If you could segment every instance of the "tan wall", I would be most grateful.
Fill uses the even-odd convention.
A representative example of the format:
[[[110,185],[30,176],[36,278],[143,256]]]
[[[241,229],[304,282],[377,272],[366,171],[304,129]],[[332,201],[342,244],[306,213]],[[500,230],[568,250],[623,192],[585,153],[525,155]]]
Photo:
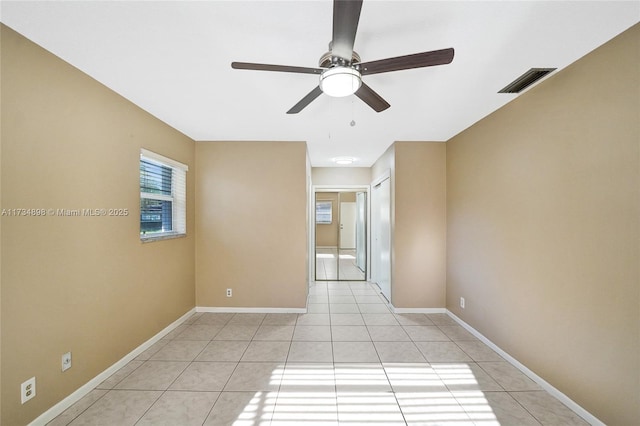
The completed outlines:
[[[304,308],[306,303],[308,273],[305,268],[307,252],[307,225],[306,148],[305,143],[283,142],[201,142],[196,144],[196,224],[198,231],[196,242],[196,298],[198,307],[255,307]],[[226,288],[233,288],[233,298],[225,297]]]
[[[2,370],[1,368],[2,364],[2,325],[2,297],[1,299],[2,290],[2,221],[0,216],[0,424],[2,424],[2,396],[1,398]],[[1,193],[2,195],[2,175],[1,171],[2,157],[2,133],[1,129],[2,125],[2,104],[0,100],[0,212],[3,207]],[[0,97],[2,92],[2,77],[1,56],[2,52],[1,41],[2,34],[0,34]],[[2,31],[1,27],[0,31]]]
[[[391,260],[392,303],[395,308],[441,308],[445,307],[446,281],[446,146],[442,143],[418,142],[395,142],[372,167],[372,179],[377,179],[389,170],[391,177]]]
[[[525,365],[608,425],[635,425],[640,417],[640,292],[639,252],[640,112],[640,25],[636,26],[523,95],[447,143],[448,223],[448,264],[447,307]],[[467,309],[461,311],[457,302],[464,295]]]
[[[315,250],[310,236],[311,230],[314,225],[314,221],[311,217],[311,212],[305,215],[305,242],[307,249],[307,254],[305,261],[305,270],[308,274],[307,279],[307,287],[311,286],[311,282],[316,278],[312,276],[312,271],[310,262],[312,257],[315,258]],[[313,192],[312,183],[312,170],[310,156],[307,148],[305,158],[305,169],[306,181],[305,179],[306,191],[305,196],[306,200],[311,200]],[[307,201],[307,210],[312,209],[312,201]]]
[[[355,203],[356,201],[356,192],[341,192],[340,195],[340,202],[350,202]]]
[[[194,283],[194,142],[161,122],[77,70],[2,25],[1,42],[1,72],[2,208],[80,209],[85,208],[125,208],[130,211],[127,217],[2,217],[2,319],[2,425],[26,424],[100,373],[195,306]],[[187,238],[143,244],[139,241],[139,156],[141,146],[188,164]],[[37,396],[22,406],[19,399],[20,383],[33,376],[37,378]],[[73,352],[73,367],[63,374],[60,369],[61,354]]]
[[[395,181],[393,185],[395,205],[393,274],[392,301],[394,308],[443,308],[445,304],[446,282],[446,145],[442,143],[414,142],[395,142]]]
[[[336,192],[316,192],[316,201],[332,201],[332,224],[315,224],[315,241],[316,247],[338,247],[338,233],[339,221],[338,212],[339,194]]]
[[[369,185],[371,181],[371,169],[363,167],[312,167],[312,180],[314,185]]]

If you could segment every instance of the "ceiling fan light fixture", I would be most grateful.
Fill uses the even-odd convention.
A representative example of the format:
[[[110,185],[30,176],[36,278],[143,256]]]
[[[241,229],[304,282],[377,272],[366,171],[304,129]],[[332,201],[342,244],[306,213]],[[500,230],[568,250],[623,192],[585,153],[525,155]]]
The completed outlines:
[[[360,87],[362,83],[360,72],[350,67],[336,66],[323,72],[320,77],[320,89],[326,94],[333,97],[344,97],[355,93]]]

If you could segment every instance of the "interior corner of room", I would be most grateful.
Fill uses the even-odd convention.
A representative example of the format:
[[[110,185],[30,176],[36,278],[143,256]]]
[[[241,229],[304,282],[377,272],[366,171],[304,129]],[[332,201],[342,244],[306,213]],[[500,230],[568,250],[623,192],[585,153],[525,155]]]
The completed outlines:
[[[640,190],[640,60],[640,25],[634,26],[446,142],[389,141],[389,148],[369,167],[311,167],[305,142],[194,141],[6,26],[1,25],[1,208],[124,208],[133,213],[123,217],[20,217],[3,214],[1,224],[1,424],[27,425],[192,311],[203,308],[298,311],[306,309],[309,285],[315,280],[374,280],[394,308],[407,311],[433,309],[449,312],[489,340],[605,424],[633,424],[640,416],[638,372],[640,368]],[[141,244],[139,237],[139,149],[154,150],[187,165],[186,237]],[[18,391],[26,377],[37,376],[38,397],[22,405]],[[60,355],[73,349],[74,368],[60,372]]]

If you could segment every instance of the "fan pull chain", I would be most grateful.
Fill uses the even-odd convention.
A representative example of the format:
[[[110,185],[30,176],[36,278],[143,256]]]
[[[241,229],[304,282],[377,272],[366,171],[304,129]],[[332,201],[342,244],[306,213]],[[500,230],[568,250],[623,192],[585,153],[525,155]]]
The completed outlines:
[[[353,98],[352,97],[351,107],[352,119],[350,123],[350,126],[353,127],[356,125],[355,118],[355,102]]]

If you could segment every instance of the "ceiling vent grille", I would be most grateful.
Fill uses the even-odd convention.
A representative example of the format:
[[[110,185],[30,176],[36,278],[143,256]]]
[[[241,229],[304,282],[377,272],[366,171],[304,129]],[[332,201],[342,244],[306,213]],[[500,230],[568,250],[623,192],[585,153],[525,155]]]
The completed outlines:
[[[556,70],[556,68],[532,68],[502,89],[497,93],[519,93],[525,89],[529,87],[550,73]]]

